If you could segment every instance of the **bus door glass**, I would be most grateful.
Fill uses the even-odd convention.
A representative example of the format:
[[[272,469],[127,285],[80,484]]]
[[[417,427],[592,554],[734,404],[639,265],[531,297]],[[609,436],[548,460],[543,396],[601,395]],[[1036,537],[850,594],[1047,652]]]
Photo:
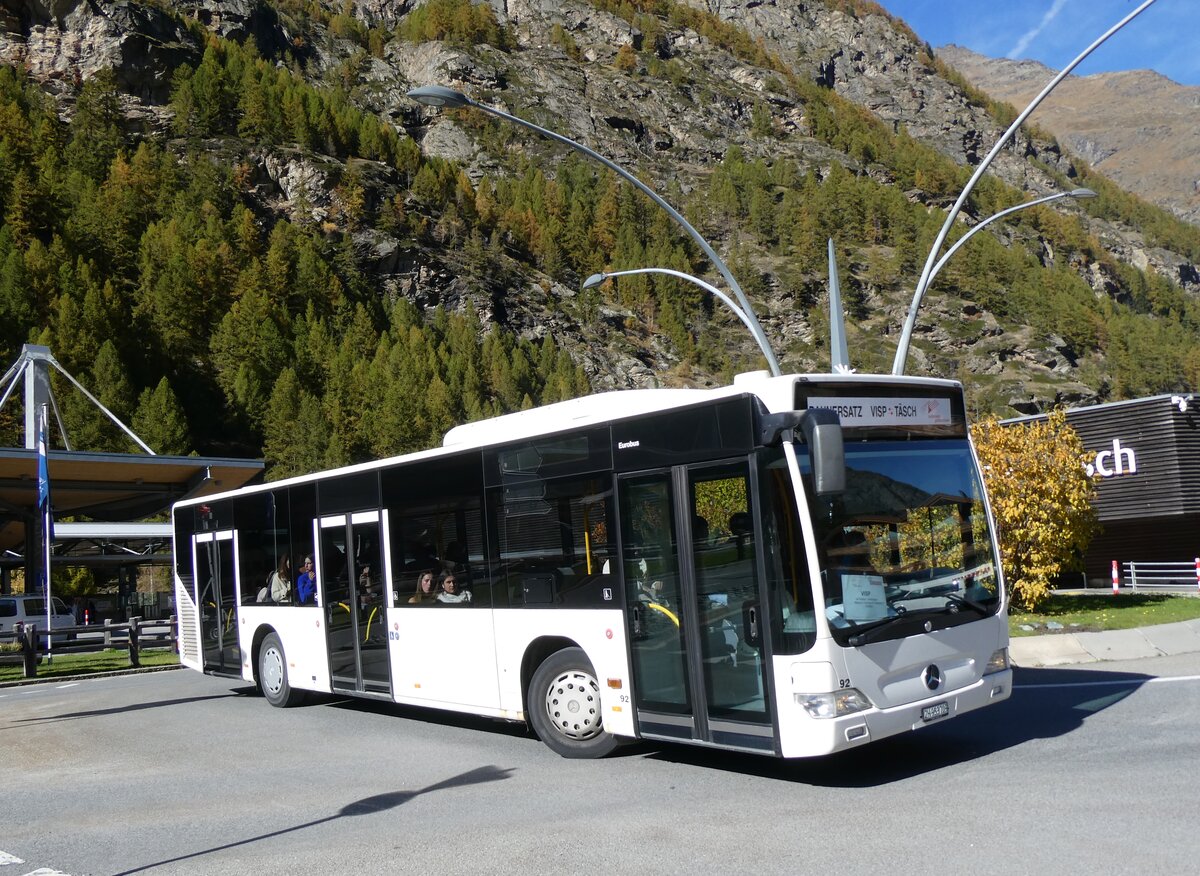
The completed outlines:
[[[204,671],[241,673],[241,657],[238,643],[236,567],[236,540],[234,531],[196,533],[193,538],[193,563],[196,603],[200,611],[200,628]]]
[[[741,748],[772,750],[774,742],[766,695],[765,666],[752,491],[748,463],[740,461],[718,465],[677,466],[669,471],[627,476],[620,481],[623,559],[639,727],[643,735],[703,740]]]
[[[391,689],[387,652],[386,607],[389,603],[391,590],[384,562],[386,512],[369,511],[323,518],[320,522],[319,565],[321,601],[325,613],[332,686],[333,690],[389,694]]]

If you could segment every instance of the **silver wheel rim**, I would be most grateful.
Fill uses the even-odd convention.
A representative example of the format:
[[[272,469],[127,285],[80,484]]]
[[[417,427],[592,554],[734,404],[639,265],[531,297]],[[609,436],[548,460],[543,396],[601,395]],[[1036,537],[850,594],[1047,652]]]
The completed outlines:
[[[558,733],[569,739],[584,741],[594,738],[602,732],[602,720],[600,708],[600,689],[595,679],[587,673],[577,670],[570,670],[560,674],[552,680],[546,692],[546,709],[547,717]]]
[[[276,647],[268,647],[263,652],[261,662],[262,677],[261,682],[265,691],[273,696],[278,694],[282,688],[283,680],[283,662],[281,652]]]

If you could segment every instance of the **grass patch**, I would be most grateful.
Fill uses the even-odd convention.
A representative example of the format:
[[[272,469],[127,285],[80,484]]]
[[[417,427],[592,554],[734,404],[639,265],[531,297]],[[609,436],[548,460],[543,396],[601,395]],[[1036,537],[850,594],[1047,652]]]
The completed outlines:
[[[47,663],[44,654],[38,668],[38,679],[91,674],[127,669],[131,666],[127,649],[110,649],[97,652],[73,654],[54,654],[52,663]],[[141,650],[140,659],[142,668],[179,664],[178,654],[169,649]],[[0,682],[18,681],[24,678],[21,664],[0,664]]]
[[[1114,595],[1055,594],[1032,613],[1011,614],[1009,619],[1010,635],[1014,637],[1042,634],[1049,632],[1081,632],[1128,629],[1200,618],[1200,598],[1184,595],[1136,593]],[[1047,629],[1047,623],[1062,624],[1062,629]],[[1021,625],[1036,627],[1032,631],[1020,630]]]

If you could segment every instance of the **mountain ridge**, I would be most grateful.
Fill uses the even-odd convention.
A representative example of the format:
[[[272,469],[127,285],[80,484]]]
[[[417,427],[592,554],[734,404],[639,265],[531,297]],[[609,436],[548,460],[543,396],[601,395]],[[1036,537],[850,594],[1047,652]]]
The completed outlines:
[[[1131,70],[1065,78],[1030,117],[1030,121],[1053,134],[1073,152],[1129,190],[1165,208],[1192,224],[1200,224],[1200,174],[1195,165],[1195,157],[1200,151],[1200,124],[1195,113],[1200,107],[1200,86],[1183,86],[1152,70]],[[938,49],[938,55],[991,95],[1023,108],[1057,72],[1037,62],[987,58],[960,46],[949,45]]]

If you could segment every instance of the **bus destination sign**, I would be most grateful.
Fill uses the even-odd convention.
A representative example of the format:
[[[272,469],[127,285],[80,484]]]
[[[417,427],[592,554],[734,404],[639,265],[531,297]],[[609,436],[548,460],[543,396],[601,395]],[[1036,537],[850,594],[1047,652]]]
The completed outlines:
[[[951,425],[951,401],[947,398],[844,397],[834,397],[828,398],[808,397],[807,408],[831,410],[838,413],[842,427],[932,426]]]

